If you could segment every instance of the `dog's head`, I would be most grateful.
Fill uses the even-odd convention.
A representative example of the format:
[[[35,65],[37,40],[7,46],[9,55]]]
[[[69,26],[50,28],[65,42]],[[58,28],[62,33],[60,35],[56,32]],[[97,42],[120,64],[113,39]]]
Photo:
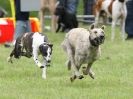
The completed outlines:
[[[102,44],[104,42],[105,38],[104,30],[105,26],[103,26],[100,28],[96,28],[94,24],[93,23],[90,27],[89,33],[90,31],[90,38],[89,36],[90,42],[93,46],[98,46]]]
[[[44,43],[39,46],[39,50],[42,55],[45,61],[46,59],[47,63],[50,63],[51,61],[52,50],[53,44],[45,43]]]
[[[58,6],[57,6],[55,11],[55,15],[60,16],[58,15],[63,15],[65,12],[65,7],[60,5]]]

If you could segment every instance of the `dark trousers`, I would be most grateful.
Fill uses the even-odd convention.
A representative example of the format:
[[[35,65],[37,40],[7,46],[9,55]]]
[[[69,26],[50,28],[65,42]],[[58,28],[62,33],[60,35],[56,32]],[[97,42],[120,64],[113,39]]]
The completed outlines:
[[[84,6],[84,15],[92,15],[93,14],[93,10],[94,0],[83,0]]]
[[[125,30],[128,35],[128,36],[132,36],[133,38],[133,0],[131,0],[127,2],[127,16],[125,26]]]
[[[93,15],[93,7],[95,0],[83,0],[84,7],[83,5],[84,9],[84,13],[82,14],[87,15]],[[89,19],[90,20],[94,20],[90,18],[85,18],[83,19],[88,20]]]

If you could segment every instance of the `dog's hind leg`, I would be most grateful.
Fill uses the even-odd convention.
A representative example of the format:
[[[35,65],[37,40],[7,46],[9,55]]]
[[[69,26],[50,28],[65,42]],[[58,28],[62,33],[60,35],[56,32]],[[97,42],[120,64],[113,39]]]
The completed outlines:
[[[112,26],[111,33],[112,31],[111,35],[111,39],[113,42],[115,35],[115,28],[117,20],[115,17],[112,21]]]
[[[60,28],[61,28],[61,24],[59,23],[58,22],[58,26],[56,30],[56,33],[59,32]]]
[[[13,63],[12,58],[14,55],[15,48],[14,48],[11,53],[9,57],[7,58],[7,62],[9,62]]]
[[[66,63],[66,64],[68,68],[68,70],[71,70],[71,61],[69,59]]]
[[[77,77],[77,78],[82,79],[84,77],[80,73],[76,65],[75,66],[74,53],[75,53],[72,49],[69,43],[67,42],[67,54],[68,54],[68,57],[71,62],[71,68],[74,75],[72,75],[72,77],[70,78],[72,82]],[[75,76],[77,76],[75,77]]]
[[[121,28],[121,32],[122,40],[125,41],[125,25],[126,15],[124,15],[121,20],[121,26],[120,24]]]
[[[44,10],[43,7],[40,11],[40,24],[41,28],[40,32],[42,32],[43,34],[44,28]]]

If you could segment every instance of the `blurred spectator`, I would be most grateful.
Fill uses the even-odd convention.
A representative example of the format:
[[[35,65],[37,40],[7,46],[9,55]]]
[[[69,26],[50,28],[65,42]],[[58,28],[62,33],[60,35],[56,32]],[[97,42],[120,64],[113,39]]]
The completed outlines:
[[[95,0],[83,0],[84,14],[85,15],[93,15],[93,7]],[[83,18],[86,20],[90,21],[90,22],[94,20],[93,18]]]
[[[60,4],[58,5],[64,6],[67,10],[69,13],[76,14],[77,10],[77,8],[79,0],[59,0]]]
[[[15,16],[16,24],[14,37],[13,46],[15,43],[16,39],[24,34],[24,33],[32,31],[31,30],[31,28],[29,18],[29,12],[22,12],[21,9],[20,0],[15,0]],[[10,43],[6,43],[5,46],[6,47],[10,47]]]
[[[16,16],[15,14],[16,26],[14,39],[16,40],[17,38],[18,37],[22,35],[26,32],[30,32],[31,30],[31,28],[29,18],[29,12],[22,12],[21,9],[20,0],[15,0],[15,8]]]
[[[129,0],[128,2],[127,0],[127,16],[125,26],[125,30],[127,34],[127,41],[129,39],[133,39],[133,0]]]

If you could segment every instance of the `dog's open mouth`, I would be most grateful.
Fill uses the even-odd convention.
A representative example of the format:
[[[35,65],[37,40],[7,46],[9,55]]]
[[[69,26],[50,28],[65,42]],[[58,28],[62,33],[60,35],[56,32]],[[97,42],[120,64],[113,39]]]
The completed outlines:
[[[94,46],[98,46],[102,44],[103,42],[104,44],[105,37],[103,36],[99,36],[101,37],[97,37],[93,39],[90,38],[90,43]]]

